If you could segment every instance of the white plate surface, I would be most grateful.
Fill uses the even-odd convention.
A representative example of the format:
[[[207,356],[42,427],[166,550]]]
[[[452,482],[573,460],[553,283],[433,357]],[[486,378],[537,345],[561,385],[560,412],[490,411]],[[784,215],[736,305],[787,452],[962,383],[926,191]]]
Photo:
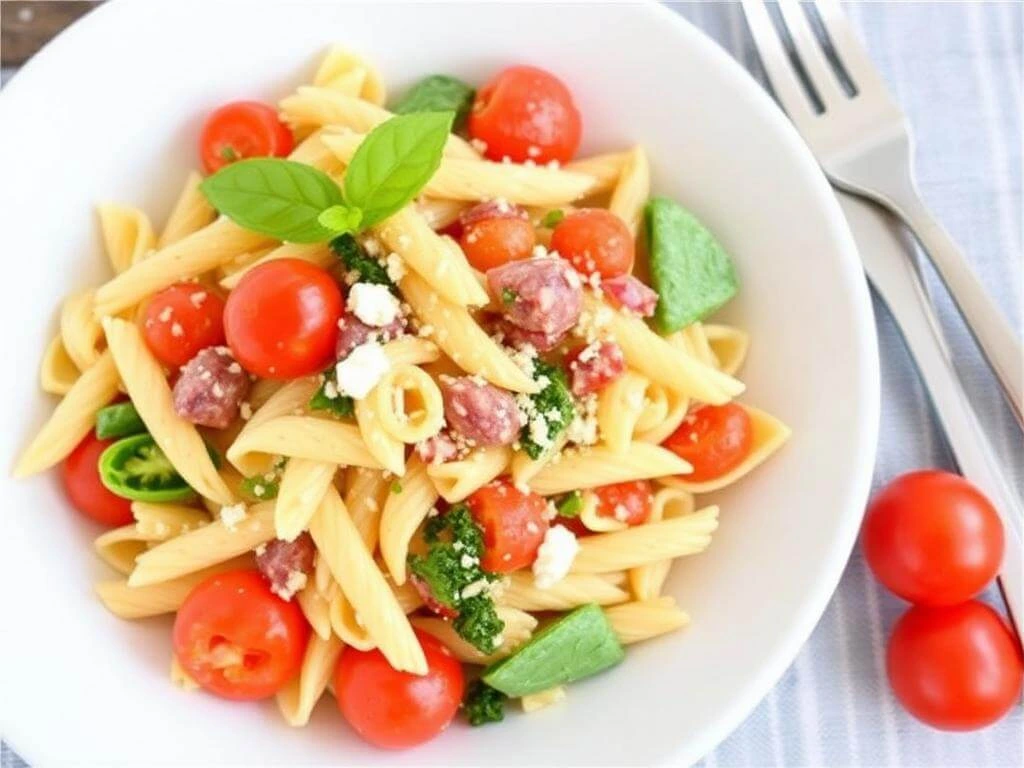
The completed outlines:
[[[868,490],[878,419],[878,369],[870,304],[851,238],[824,179],[782,114],[729,56],[668,10],[651,5],[519,6],[509,3],[424,5],[118,0],[89,15],[40,53],[0,94],[0,248],[9,277],[0,312],[5,333],[0,491],[3,501],[0,558],[4,599],[0,711],[3,734],[29,761],[117,764],[386,764],[678,764],[696,760],[735,727],[783,672],[819,618],[848,557]],[[747,400],[780,416],[795,429],[792,440],[770,464],[721,497],[723,522],[709,552],[678,565],[668,587],[694,619],[690,629],[630,650],[626,662],[606,675],[572,686],[566,703],[531,716],[512,715],[501,726],[473,729],[460,725],[426,746],[399,755],[375,751],[353,736],[328,700],[321,703],[309,729],[294,731],[280,721],[272,704],[240,705],[173,689],[168,682],[169,620],[125,623],[107,614],[91,594],[91,581],[103,572],[89,548],[96,531],[70,511],[53,474],[17,484],[6,477],[17,453],[53,406],[37,389],[37,366],[64,293],[106,279],[93,204],[104,199],[142,205],[160,224],[189,168],[196,167],[195,136],[205,113],[224,101],[245,97],[274,100],[310,77],[319,57],[331,42],[343,42],[376,61],[394,93],[426,72],[449,72],[479,83],[507,63],[530,62],[553,70],[571,86],[584,116],[586,153],[644,143],[652,160],[655,189],[689,205],[717,234],[736,259],[743,291],[724,316],[753,332],[753,346],[743,377],[749,386]]]

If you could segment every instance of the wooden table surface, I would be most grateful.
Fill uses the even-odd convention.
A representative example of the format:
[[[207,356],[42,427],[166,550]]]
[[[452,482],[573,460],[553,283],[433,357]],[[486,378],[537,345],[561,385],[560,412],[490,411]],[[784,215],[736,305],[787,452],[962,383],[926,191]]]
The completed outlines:
[[[50,0],[32,0],[27,2],[8,0],[0,3],[0,64],[4,67],[14,67],[22,64],[54,36],[75,20],[99,4],[97,1],[71,0],[66,1]]]

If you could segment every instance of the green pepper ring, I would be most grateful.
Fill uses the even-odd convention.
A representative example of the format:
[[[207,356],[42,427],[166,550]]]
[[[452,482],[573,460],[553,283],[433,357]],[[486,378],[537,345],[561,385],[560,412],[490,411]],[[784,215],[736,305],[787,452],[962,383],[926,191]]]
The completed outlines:
[[[173,502],[193,499],[196,494],[175,469],[149,433],[144,433],[119,440],[108,447],[101,455],[99,461],[99,474],[103,485],[116,495],[136,501],[151,502]]]

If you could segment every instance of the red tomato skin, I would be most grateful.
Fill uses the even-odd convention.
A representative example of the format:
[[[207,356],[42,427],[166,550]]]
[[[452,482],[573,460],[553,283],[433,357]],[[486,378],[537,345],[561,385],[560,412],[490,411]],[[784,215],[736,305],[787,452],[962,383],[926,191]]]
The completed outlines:
[[[634,238],[626,224],[615,214],[603,209],[581,209],[566,216],[553,230],[549,248],[571,263],[578,272],[587,275],[597,272],[602,278],[612,278],[626,274],[632,269],[635,253]]]
[[[1020,698],[1024,667],[1017,642],[1006,622],[988,605],[974,600],[959,605],[942,607],[916,606],[909,609],[897,623],[890,638],[886,658],[887,674],[896,697],[910,714],[929,725],[943,730],[962,731],[978,729],[995,722],[1016,705]]]
[[[153,296],[146,305],[143,320],[143,334],[148,348],[160,362],[169,367],[178,367],[184,365],[200,351],[208,347],[222,345],[225,339],[223,320],[225,302],[218,293],[199,283],[185,282],[171,285]]]
[[[692,482],[703,482],[722,476],[736,467],[749,455],[753,444],[753,428],[749,414],[738,404],[729,403],[719,406],[701,405],[691,411],[674,433],[661,444],[693,465],[693,473],[678,476]]]
[[[115,440],[99,440],[91,430],[62,463],[62,479],[67,496],[75,508],[84,515],[101,524],[110,527],[127,525],[134,522],[130,500],[118,496],[105,487],[100,479],[98,468],[99,456]]]
[[[481,567],[487,571],[497,573],[509,572],[531,565],[550,525],[545,518],[547,504],[543,497],[533,493],[524,493],[506,480],[497,480],[479,489],[466,499],[474,518],[483,530],[485,550],[481,560]]]
[[[526,211],[520,207],[491,201],[479,204],[464,212],[460,218],[460,246],[473,267],[483,272],[511,261],[529,258],[536,243],[536,234]]]
[[[602,486],[592,489],[598,500],[596,512],[600,516],[618,519],[630,526],[643,524],[649,519],[653,502],[653,495],[651,484],[644,479]],[[615,514],[620,507],[626,512],[623,516]]]
[[[533,161],[540,165],[553,161],[565,163],[572,159],[578,149],[582,132],[581,118],[568,89],[557,77],[542,69],[529,66],[513,66],[502,71],[478,91],[468,122],[469,136],[486,143],[485,156],[498,162],[507,157],[514,162]]]
[[[333,361],[338,330],[338,321],[344,309],[344,301],[339,286],[324,269],[298,259],[284,258],[271,261],[249,270],[228,297],[224,314],[225,331],[228,345],[236,359],[250,372],[265,378],[288,379],[317,373]]]
[[[874,496],[868,507],[862,530],[862,544],[867,562],[880,582],[899,597],[916,604],[939,606],[961,603],[979,594],[996,575],[1003,558],[1005,542],[1002,525],[996,510],[979,490],[961,476],[941,471],[925,470],[905,474],[897,478]]]
[[[364,652],[346,646],[339,659],[334,676],[335,695],[341,715],[364,740],[382,749],[405,749],[428,741],[445,731],[457,712],[464,692],[464,679],[461,665],[448,649],[432,636],[418,630],[414,630],[424,652],[428,666],[427,675],[421,676],[395,670],[379,650]]]
[[[256,101],[237,101],[225,104],[212,112],[207,118],[201,131],[199,145],[200,154],[205,171],[209,175],[238,159],[254,157],[286,157],[294,147],[294,139],[288,127],[279,120],[277,110],[272,106]]]
[[[273,593],[258,570],[233,571],[214,575],[197,585],[189,594],[176,615],[172,636],[175,655],[188,674],[205,689],[221,697],[236,700],[256,700],[272,696],[300,670],[309,635],[309,626],[296,601],[286,602]],[[232,668],[231,676],[211,665],[208,656],[211,643],[215,646],[227,642],[256,660],[242,669]]]

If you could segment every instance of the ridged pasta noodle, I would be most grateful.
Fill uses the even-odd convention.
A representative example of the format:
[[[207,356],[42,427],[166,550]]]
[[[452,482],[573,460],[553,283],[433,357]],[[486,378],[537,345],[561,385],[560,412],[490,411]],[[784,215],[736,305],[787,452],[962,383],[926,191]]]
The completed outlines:
[[[636,441],[660,444],[679,427],[686,416],[690,402],[689,398],[676,390],[670,389],[659,383],[648,382],[644,397],[644,406],[636,421],[634,435]]]
[[[525,452],[514,452],[510,467],[510,472],[514,485],[529,487],[532,481],[544,468],[548,466],[564,447],[568,441],[563,431],[556,439],[553,445],[542,453],[536,458],[532,458]]]
[[[132,324],[116,318],[105,318],[103,324],[110,350],[122,381],[136,409],[156,443],[186,482],[202,496],[222,504],[232,504],[234,497],[218,473],[195,426],[178,415],[174,410],[172,392],[161,367],[147,347],[138,328]]]
[[[325,595],[314,582],[308,581],[306,585],[294,595],[295,599],[316,636],[325,640],[334,635],[330,617],[330,602]],[[333,580],[331,578],[331,585],[335,586]]]
[[[643,208],[650,195],[650,173],[647,155],[642,146],[636,146],[628,152],[608,206],[610,211],[620,217],[626,224],[633,236],[636,237],[638,231]]]
[[[360,56],[339,45],[333,45],[320,63],[313,80],[315,86],[335,89],[377,105],[383,105],[387,99],[387,92],[383,81],[377,69]],[[346,76],[355,71],[362,74],[362,83],[359,89],[351,93],[345,85],[338,85],[347,83]]]
[[[411,444],[424,440],[438,433],[444,424],[444,410],[441,392],[438,386],[428,374],[414,364],[404,364],[392,367],[365,399],[374,413],[376,421],[385,432],[402,443]]]
[[[373,231],[391,252],[395,253],[443,300],[460,307],[485,305],[488,301],[487,293],[480,285],[461,250],[432,230],[425,219],[413,207],[406,207],[374,227]]]
[[[732,326],[717,324],[703,324],[703,331],[708,343],[716,357],[720,370],[730,375],[735,374],[743,364],[749,347],[750,336],[747,332]]]
[[[530,481],[530,488],[535,492],[546,496],[626,481],[657,478],[669,475],[689,473],[692,469],[688,463],[667,449],[649,443],[633,442],[625,453],[618,453],[603,445],[565,451],[559,462],[547,465]]]
[[[791,430],[783,422],[763,411],[748,405],[741,405],[750,417],[752,428],[752,445],[750,451],[739,465],[719,477],[699,482],[689,481],[681,477],[667,477],[660,480],[666,485],[682,489],[694,494],[710,493],[730,485],[751,472],[782,446],[790,436]]]
[[[629,593],[606,578],[607,574],[571,573],[548,588],[542,589],[534,585],[533,573],[522,570],[509,574],[508,583],[500,594],[499,602],[503,605],[526,611],[567,611],[585,604],[612,605],[628,601],[630,597]]]
[[[366,448],[380,467],[400,477],[405,474],[405,444],[389,433],[379,419],[374,403],[369,396],[355,402],[355,416],[361,438]]]
[[[415,617],[411,619],[412,625],[440,640],[456,658],[465,663],[479,665],[487,665],[509,655],[524,643],[530,639],[538,623],[537,619],[525,612],[506,606],[496,606],[496,613],[505,625],[501,635],[502,643],[492,654],[485,654],[460,636],[449,621],[433,617]]]
[[[627,523],[612,516],[598,514],[599,506],[599,499],[593,491],[582,491],[582,506],[578,518],[585,528],[593,532],[606,532],[622,530],[628,527]]]
[[[462,501],[482,486],[490,482],[503,473],[508,467],[513,455],[512,450],[504,445],[474,449],[465,457],[446,462],[428,465],[426,471],[438,494],[449,503],[456,503]]]
[[[565,166],[565,170],[587,175],[594,179],[594,184],[587,192],[587,196],[595,195],[611,191],[615,186],[620,178],[628,156],[628,152],[616,152],[592,156],[573,161]]]
[[[384,502],[389,492],[388,484],[381,471],[358,467],[348,468],[346,474],[347,488],[344,498],[345,505],[368,550],[372,552],[376,549],[379,536],[379,528]]]
[[[667,337],[667,341],[706,365],[719,368],[719,362],[710,345],[701,323],[694,322],[675,333]]]
[[[62,396],[67,394],[77,380],[80,374],[79,370],[68,354],[60,334],[53,337],[47,346],[40,365],[39,379],[42,390],[48,393]]]
[[[338,493],[332,486],[328,491],[322,504],[310,524],[310,532],[321,555],[326,559],[332,574],[384,656],[395,669],[421,675],[426,673],[427,665],[423,652],[402,609],[359,535]]]
[[[245,275],[256,267],[272,261],[284,258],[297,259],[325,268],[337,262],[337,258],[325,243],[306,244],[286,243],[278,246],[259,256],[241,268],[222,278],[219,282],[220,286],[226,290],[233,290]]]
[[[274,538],[274,502],[266,502],[252,506],[244,518],[230,527],[221,520],[216,520],[205,526],[183,534],[160,544],[139,555],[134,569],[128,579],[129,586],[139,587],[170,580],[180,576],[200,570],[251,551],[261,544]]]
[[[203,510],[192,507],[170,503],[152,503],[133,500],[131,507],[136,526],[140,532],[146,535],[161,536],[169,538],[197,528],[210,522],[210,516]]]
[[[103,331],[101,325],[93,316],[94,295],[91,291],[70,294],[63,301],[60,318],[60,331],[64,349],[79,370],[83,371],[95,364],[102,352],[101,345],[103,338]]]
[[[614,453],[624,453],[629,449],[637,429],[637,424],[645,408],[645,396],[649,383],[646,377],[631,371],[625,371],[622,375],[611,382],[599,392],[597,414],[598,431],[601,441]]]
[[[579,541],[579,549],[571,567],[571,573],[599,573],[624,570],[663,560],[701,552],[710,544],[711,535],[717,527],[718,506],[711,506],[697,512],[682,517],[631,527],[621,531],[585,537]]]
[[[395,583],[400,586],[406,582],[406,561],[412,536],[436,503],[438,495],[424,465],[416,456],[408,462],[405,475],[398,487],[394,488],[385,501],[380,524],[380,551],[389,572]]]
[[[327,688],[344,645],[337,637],[332,636],[325,639],[315,635],[310,638],[305,651],[299,673],[288,682],[276,695],[277,706],[286,722],[293,727],[305,726],[308,722],[314,707]]]
[[[357,426],[327,418],[308,416],[284,415],[256,423],[256,415],[240,433],[227,452],[227,459],[246,475],[248,467],[266,465],[254,460],[254,454],[299,458],[345,466],[360,466],[376,469],[382,468],[364,442]]]
[[[112,568],[126,576],[134,569],[136,557],[153,544],[170,539],[184,532],[201,526],[209,522],[209,516],[202,510],[176,505],[161,505],[132,502],[132,510],[137,522],[105,532],[94,540],[94,549],[100,558]]]
[[[401,291],[422,325],[430,329],[429,337],[462,369],[472,374],[479,374],[492,383],[515,392],[535,393],[538,388],[536,383],[519,368],[494,340],[484,332],[464,307],[451,303],[434,293],[429,285],[418,275],[410,273],[401,280]]]
[[[622,644],[626,645],[645,640],[680,629],[690,622],[689,616],[678,608],[673,597],[660,597],[654,599],[631,602],[604,609],[605,614],[613,630]]]
[[[371,650],[377,646],[364,625],[360,625],[360,618],[355,611],[342,590],[336,586],[331,595],[329,611],[330,623],[333,631],[345,644],[362,651]]]
[[[277,538],[293,542],[307,527],[310,519],[319,507],[337,468],[336,464],[300,458],[292,458],[285,466],[281,479],[275,507],[274,525]]]
[[[653,599],[659,595],[672,563],[671,558],[630,569],[627,573],[631,590],[637,600]],[[661,488],[655,492],[648,522],[655,522],[665,519],[670,519],[693,513],[695,506],[693,495],[676,488]]]
[[[15,478],[23,477],[43,471],[55,465],[68,456],[86,434],[93,428],[97,411],[111,401],[118,391],[119,382],[118,373],[109,349],[101,355],[97,362],[77,379],[32,441],[20,456],[12,472]]]
[[[428,198],[420,198],[416,205],[417,210],[431,228],[436,231],[443,229],[457,220],[462,212],[470,206],[463,201]]]
[[[156,239],[149,217],[139,209],[105,202],[97,207],[106,252],[114,273],[120,273],[141,260],[156,246]]]
[[[160,235],[156,247],[162,249],[209,225],[216,218],[216,212],[199,189],[203,178],[197,171],[190,171]]]
[[[564,686],[555,686],[555,687],[533,694],[525,695],[521,697],[520,702],[524,713],[530,713],[538,711],[566,699],[566,692]]]

